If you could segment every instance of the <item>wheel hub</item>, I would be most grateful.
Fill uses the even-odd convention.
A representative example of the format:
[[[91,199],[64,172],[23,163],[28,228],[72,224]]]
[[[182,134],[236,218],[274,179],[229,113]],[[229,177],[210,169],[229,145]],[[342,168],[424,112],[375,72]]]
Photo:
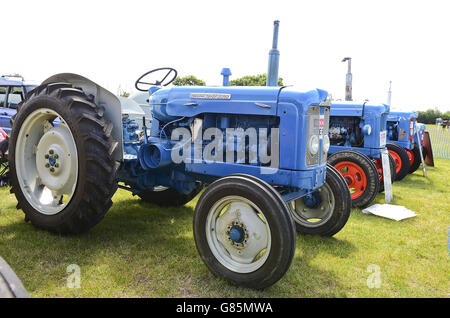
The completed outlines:
[[[227,236],[228,234],[228,239],[233,246],[238,247],[243,247],[246,245],[248,237],[248,231],[244,224],[237,221],[234,221],[233,223],[228,226],[228,230],[226,232]]]
[[[327,222],[333,213],[335,202],[334,196],[330,187],[326,182],[323,186],[308,196],[295,200],[292,207],[292,215],[295,221],[305,226],[313,228],[313,227],[317,227]]]
[[[306,207],[314,209],[318,207],[321,204],[322,200],[319,191],[314,191],[313,193],[306,195],[303,199],[304,203],[306,206]]]
[[[75,151],[75,147],[66,128],[58,126],[47,131],[41,138],[38,144],[36,154],[36,166],[41,182],[51,190],[61,190],[72,184],[73,168],[77,165],[73,161]]]
[[[229,196],[221,199],[212,207],[207,219],[207,237],[208,243],[219,262],[231,270],[240,273],[249,273],[258,269],[266,260],[269,254],[271,243],[271,238],[270,229],[259,207],[249,200],[239,196]]]

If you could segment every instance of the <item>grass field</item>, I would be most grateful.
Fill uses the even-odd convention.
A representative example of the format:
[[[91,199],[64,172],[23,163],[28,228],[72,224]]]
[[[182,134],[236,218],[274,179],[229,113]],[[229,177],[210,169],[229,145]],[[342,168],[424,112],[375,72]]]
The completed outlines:
[[[417,213],[417,217],[398,222],[370,215],[365,215],[355,208],[345,228],[333,238],[298,235],[296,253],[291,267],[283,279],[273,286],[263,291],[257,291],[230,286],[226,281],[214,277],[203,264],[195,248],[192,231],[192,215],[196,200],[181,208],[162,208],[142,202],[120,189],[114,197],[115,203],[102,222],[86,234],[66,237],[50,234],[35,228],[29,223],[25,223],[23,213],[15,209],[16,201],[6,188],[0,189],[0,255],[12,266],[32,297],[450,297],[448,234],[450,210],[450,160],[436,159],[436,168],[428,168],[428,179],[423,178],[420,169],[394,185],[394,204],[403,205]],[[71,264],[78,264],[81,270],[81,289],[71,289],[67,287],[67,267]],[[379,268],[381,281],[380,288],[368,288],[367,281],[372,273],[367,270],[374,266]],[[382,203],[384,198],[381,193],[375,202]]]

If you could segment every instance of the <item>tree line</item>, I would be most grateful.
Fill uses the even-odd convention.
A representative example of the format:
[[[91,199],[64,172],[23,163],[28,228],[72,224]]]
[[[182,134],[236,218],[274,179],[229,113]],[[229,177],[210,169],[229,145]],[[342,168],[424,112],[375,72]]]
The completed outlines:
[[[450,118],[450,111],[448,111],[444,113],[439,110],[437,108],[433,109],[429,109],[424,111],[418,111],[418,116],[417,121],[421,123],[428,124],[435,124],[437,118],[441,118],[444,120],[449,120]]]

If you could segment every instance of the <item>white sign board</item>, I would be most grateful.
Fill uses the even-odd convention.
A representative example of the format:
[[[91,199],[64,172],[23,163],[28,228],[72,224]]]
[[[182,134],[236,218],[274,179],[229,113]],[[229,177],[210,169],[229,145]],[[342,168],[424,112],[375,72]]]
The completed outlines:
[[[391,178],[390,166],[389,155],[387,149],[384,149],[381,154],[382,158],[382,162],[383,178],[384,186],[385,200],[386,204],[390,203],[392,201],[393,197]]]

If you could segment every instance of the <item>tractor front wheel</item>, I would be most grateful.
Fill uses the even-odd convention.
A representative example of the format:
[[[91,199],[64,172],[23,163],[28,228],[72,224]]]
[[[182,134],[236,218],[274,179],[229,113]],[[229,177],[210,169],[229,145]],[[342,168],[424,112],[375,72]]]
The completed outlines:
[[[382,163],[382,159],[380,158],[374,158],[374,163],[376,167],[379,174],[379,181],[380,183],[379,192],[383,192],[384,190],[384,179]],[[395,162],[391,154],[388,154],[390,166],[391,184],[395,182],[396,176],[396,167]]]
[[[396,166],[396,181],[400,181],[401,180],[408,174],[410,167],[410,160],[408,155],[405,149],[395,144],[391,143],[386,143],[386,147],[393,158],[395,162]]]
[[[282,278],[290,266],[295,252],[296,236],[293,222],[288,208],[284,201],[273,187],[268,188],[261,183],[242,175],[233,175],[219,179],[209,185],[200,197],[195,210],[193,226],[195,243],[200,256],[212,273],[229,281],[234,284],[252,288],[261,289],[270,286]]]
[[[345,180],[336,169],[327,164],[326,177],[326,181],[323,186],[310,194],[294,201],[291,207],[292,216],[296,225],[297,232],[305,234],[309,234],[325,236],[332,236],[341,230],[348,220],[351,210],[351,198],[349,190]]]
[[[409,173],[414,173],[420,166],[421,162],[420,151],[417,145],[412,150],[406,149],[407,152],[410,160],[410,166]],[[423,154],[423,155],[425,159],[425,154]],[[424,150],[424,148],[421,149]]]
[[[112,204],[111,198],[118,187],[114,179],[118,166],[112,156],[117,144],[111,136],[112,124],[105,120],[103,108],[96,105],[82,90],[67,83],[52,83],[37,87],[33,92],[18,108],[17,114],[12,118],[13,125],[10,138],[9,153],[11,192],[15,194],[18,203],[17,208],[23,210],[26,219],[39,228],[63,234],[85,232],[98,223],[104,216]]]
[[[350,150],[336,152],[328,157],[328,163],[334,167],[344,178],[349,188],[353,207],[363,208],[369,205],[375,198],[379,191],[379,187],[380,185],[378,171],[371,159],[359,152]]]

